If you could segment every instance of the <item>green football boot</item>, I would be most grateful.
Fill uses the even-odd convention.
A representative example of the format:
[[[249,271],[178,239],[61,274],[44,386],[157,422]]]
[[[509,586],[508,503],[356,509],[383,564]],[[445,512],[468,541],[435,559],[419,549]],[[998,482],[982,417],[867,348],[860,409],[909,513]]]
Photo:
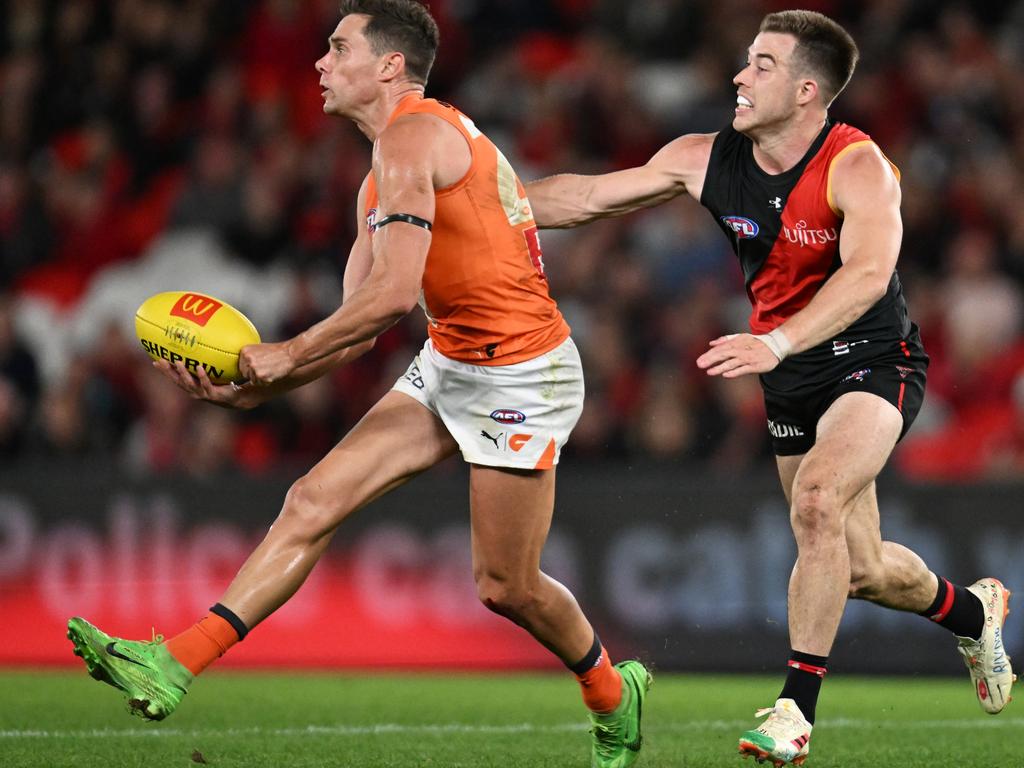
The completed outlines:
[[[161,636],[155,636],[151,642],[126,640],[109,636],[83,618],[75,617],[69,620],[67,636],[74,645],[74,654],[83,658],[90,676],[121,690],[126,696],[129,710],[132,714],[151,720],[162,720],[175,710],[194,678],[190,671],[174,658],[163,645]]]
[[[615,665],[622,677],[623,692],[620,704],[613,712],[606,714],[591,713],[592,757],[591,768],[624,768],[633,764],[638,757],[642,744],[641,727],[642,707],[645,696],[652,683],[652,676],[639,661],[629,660]]]

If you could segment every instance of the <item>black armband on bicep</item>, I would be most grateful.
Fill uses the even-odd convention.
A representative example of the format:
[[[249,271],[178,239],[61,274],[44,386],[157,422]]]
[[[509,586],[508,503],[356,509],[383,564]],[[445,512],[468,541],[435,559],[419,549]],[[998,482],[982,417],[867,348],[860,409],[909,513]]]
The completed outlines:
[[[402,222],[421,227],[429,231],[432,230],[432,223],[422,218],[410,214],[400,213],[396,213],[388,216],[375,223],[373,227],[374,231],[378,230],[388,224],[396,222]]]

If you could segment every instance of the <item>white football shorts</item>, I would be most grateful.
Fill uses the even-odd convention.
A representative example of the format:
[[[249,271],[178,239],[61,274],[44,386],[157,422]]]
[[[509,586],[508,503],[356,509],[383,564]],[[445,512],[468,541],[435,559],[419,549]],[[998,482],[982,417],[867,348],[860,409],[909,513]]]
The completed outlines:
[[[437,353],[429,338],[406,372],[392,388],[414,398],[438,416],[455,439],[466,462],[480,465],[526,469],[549,469],[558,463],[560,452],[581,414],[584,400],[584,381],[579,353],[571,337],[557,347],[530,360],[503,366],[482,366],[455,361]]]

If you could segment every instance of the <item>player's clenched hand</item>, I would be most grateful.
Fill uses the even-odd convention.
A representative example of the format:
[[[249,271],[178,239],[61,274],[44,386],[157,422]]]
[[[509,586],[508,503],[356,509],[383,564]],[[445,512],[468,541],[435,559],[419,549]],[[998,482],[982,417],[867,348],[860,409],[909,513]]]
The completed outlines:
[[[255,385],[264,385],[274,383],[286,377],[295,370],[295,361],[291,353],[290,345],[286,342],[248,345],[242,348],[239,354],[239,369],[242,375]]]
[[[696,360],[698,366],[710,375],[721,375],[725,378],[733,378],[748,374],[768,372],[776,367],[780,361],[773,351],[763,342],[751,334],[742,333],[726,335],[713,340],[709,344],[710,348]]]
[[[171,364],[165,360],[153,361],[153,366],[194,399],[201,399],[223,407],[241,409],[251,408],[263,401],[250,383],[239,385],[234,384],[222,385],[214,384],[201,366],[197,367],[195,375],[190,374],[181,361]]]

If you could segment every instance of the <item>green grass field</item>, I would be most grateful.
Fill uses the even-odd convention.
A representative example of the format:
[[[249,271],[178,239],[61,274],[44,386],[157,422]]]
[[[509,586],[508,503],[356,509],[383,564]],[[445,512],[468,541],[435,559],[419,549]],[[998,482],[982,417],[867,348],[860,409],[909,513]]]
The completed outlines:
[[[0,764],[4,767],[195,767],[194,752],[210,766],[362,766],[501,766],[588,766],[588,737],[578,691],[565,675],[398,675],[279,674],[212,672],[196,684],[178,712],[162,723],[150,723],[128,716],[118,692],[79,673],[50,671],[0,671]],[[975,768],[1012,768],[1024,765],[1024,702],[993,718],[980,712],[967,679],[844,679],[837,677],[825,682],[808,768],[864,768],[877,766]],[[657,674],[644,713],[645,746],[638,767],[756,767],[735,754],[736,737],[752,723],[754,709],[772,704],[780,679],[763,677],[690,676]]]

